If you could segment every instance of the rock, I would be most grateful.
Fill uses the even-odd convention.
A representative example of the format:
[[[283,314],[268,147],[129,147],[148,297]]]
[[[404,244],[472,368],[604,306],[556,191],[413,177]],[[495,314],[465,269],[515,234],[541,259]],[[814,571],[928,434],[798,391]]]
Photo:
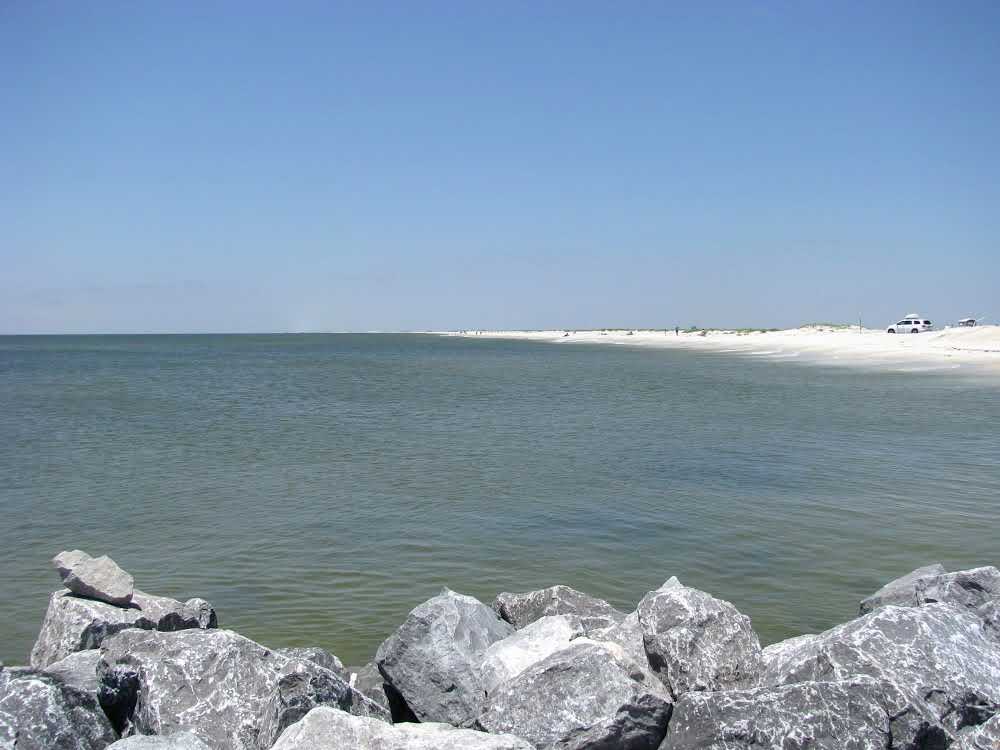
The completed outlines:
[[[392,726],[369,718],[358,717],[325,707],[312,709],[301,721],[284,731],[272,750],[351,750],[355,749],[374,750],[534,750],[525,740],[509,735],[492,735],[439,723],[411,723]]]
[[[934,563],[917,569],[888,583],[876,592],[860,602],[859,609],[860,614],[865,614],[885,605],[910,606],[917,606],[914,593],[916,584],[919,580],[936,576],[947,572],[940,563]]]
[[[117,736],[94,696],[74,688],[49,675],[26,668],[6,668],[0,671],[0,748],[22,750],[101,750],[116,740]]]
[[[756,685],[762,668],[761,647],[748,617],[739,613],[733,605],[699,590],[683,586],[676,578],[671,578],[660,588],[646,595],[640,603],[637,610],[649,664],[675,697],[690,691],[710,691],[745,688]]]
[[[763,669],[766,673],[769,664],[780,662],[788,654],[808,642],[817,637],[815,634],[806,634],[787,639],[767,646],[762,649],[762,657]]]
[[[681,696],[674,708],[666,738],[660,750],[733,750],[765,748],[808,748],[814,750],[926,750],[947,748],[950,736],[924,707],[913,703],[894,685],[865,677],[857,677],[837,682],[806,682],[786,686],[715,692],[689,692]]]
[[[311,661],[338,674],[346,680],[350,679],[350,675],[339,658],[330,652],[318,647],[290,647],[274,649],[275,653],[294,659]]]
[[[1000,746],[1000,714],[985,723],[973,729],[961,733],[956,743],[951,746],[951,750],[997,750]]]
[[[558,748],[562,750],[582,750],[586,748],[604,748],[620,750],[655,750],[664,736],[672,707],[667,691],[652,673],[643,671],[617,646],[581,638],[566,648],[554,653],[498,686],[488,697],[477,725],[493,733],[511,733],[526,739],[537,748]]]
[[[986,631],[996,639],[1000,639],[1000,597],[988,601],[976,609],[976,613],[983,622],[986,628]]]
[[[385,680],[398,691],[419,721],[449,723],[457,726],[471,722],[480,712],[485,695],[480,673],[480,665],[486,648],[514,633],[511,625],[501,620],[491,609],[475,599],[446,590],[415,608],[397,631],[381,644],[376,655],[376,663]]]
[[[859,610],[862,615],[886,605],[907,606],[919,606],[930,603],[944,602],[972,608],[978,607],[993,598],[1000,597],[1000,572],[995,567],[987,566],[949,573],[939,564],[934,564],[916,570],[891,582],[874,594],[861,602]]]
[[[946,573],[935,577],[919,579],[915,586],[918,603],[923,604],[940,602],[949,603],[974,609],[1000,596],[1000,571],[991,565],[952,573]]]
[[[487,694],[491,693],[498,685],[553,653],[570,645],[572,639],[583,634],[583,629],[578,619],[571,616],[553,615],[543,617],[533,622],[504,639],[489,646],[483,656],[481,670],[482,682]]]
[[[945,726],[952,731],[982,723],[1000,709],[1000,651],[975,612],[949,604],[929,604],[919,607],[883,606],[864,616],[815,636],[803,638],[773,654],[767,661],[762,679],[762,684],[773,686],[802,682],[843,680],[856,675],[864,675],[895,684],[919,701],[925,701]]]
[[[138,735],[120,740],[109,746],[107,750],[210,750],[210,748],[193,734],[189,732],[181,732],[166,736],[148,736]]]
[[[90,555],[80,550],[73,550],[60,552],[51,561],[53,566],[59,574],[61,579],[65,579],[75,566],[87,560],[92,559]]]
[[[109,557],[102,556],[97,558],[80,558],[75,561],[63,578],[63,584],[76,595],[126,607],[131,603],[134,590],[134,578],[122,569]],[[60,573],[67,557],[57,556]]]
[[[602,600],[564,585],[557,585],[545,589],[522,593],[502,593],[497,596],[493,604],[493,608],[501,618],[519,629],[545,616],[558,615],[574,615],[578,617],[586,630],[610,627],[624,620],[626,615]]]
[[[367,697],[385,708],[391,711],[388,697],[385,690],[386,686],[383,677],[373,662],[362,666],[348,668],[350,674],[349,684]]]
[[[331,706],[351,714],[375,719],[387,723],[392,723],[389,710],[351,687],[338,673],[321,667],[317,670],[287,674],[279,679],[264,709],[258,742],[258,746],[263,750],[270,748],[283,731],[318,706]],[[306,660],[300,663],[313,664],[317,662]]]
[[[282,729],[320,701],[329,700],[344,710],[388,718],[385,711],[349,687],[339,676],[312,661],[289,659],[229,630],[188,630],[164,632],[128,629],[104,641],[98,670],[101,680],[100,703],[122,734],[169,734],[183,729],[192,732],[211,748],[230,750],[254,750],[270,741]]]
[[[62,659],[47,666],[43,671],[61,681],[62,683],[97,697],[99,682],[97,674],[97,666],[101,656],[100,649],[91,649],[71,654]]]
[[[213,628],[217,626],[216,614],[209,603],[201,599],[191,599],[183,603],[169,598],[151,596],[139,591],[134,591],[132,604],[126,608],[78,597],[65,589],[52,593],[38,638],[30,655],[31,666],[41,669],[75,652],[99,647],[106,638],[124,629],[133,628],[167,631],[191,628]]]
[[[644,645],[642,627],[639,621],[638,612],[632,612],[621,622],[606,628],[589,631],[586,636],[593,640],[612,643],[622,648],[628,657],[644,669],[650,668]]]

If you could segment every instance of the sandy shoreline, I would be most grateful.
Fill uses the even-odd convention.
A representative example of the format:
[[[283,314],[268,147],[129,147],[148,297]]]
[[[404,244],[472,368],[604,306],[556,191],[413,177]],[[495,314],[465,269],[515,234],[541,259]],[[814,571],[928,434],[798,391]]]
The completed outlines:
[[[954,327],[920,334],[889,334],[880,329],[839,328],[816,326],[773,331],[706,330],[702,331],[624,330],[475,331],[437,332],[441,335],[529,340],[565,344],[580,343],[687,349],[745,355],[771,359],[846,365],[913,369],[942,370],[966,367],[1000,374],[1000,325],[984,325],[971,328]]]

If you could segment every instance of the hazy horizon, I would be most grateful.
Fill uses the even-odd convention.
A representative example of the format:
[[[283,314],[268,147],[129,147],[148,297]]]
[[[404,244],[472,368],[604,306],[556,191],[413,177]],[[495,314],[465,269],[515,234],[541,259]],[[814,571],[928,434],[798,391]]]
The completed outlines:
[[[595,3],[469,7],[451,5],[336,7],[309,3],[277,13],[240,4],[144,6],[110,2],[97,5],[12,4],[0,9],[0,108],[0,161],[4,166],[0,202],[0,334],[355,331],[625,327],[791,327],[818,320],[882,326],[914,311],[943,324],[967,316],[1000,320],[1000,155],[995,144],[1000,112],[1000,4],[878,3],[665,6],[641,3],[622,8]]]

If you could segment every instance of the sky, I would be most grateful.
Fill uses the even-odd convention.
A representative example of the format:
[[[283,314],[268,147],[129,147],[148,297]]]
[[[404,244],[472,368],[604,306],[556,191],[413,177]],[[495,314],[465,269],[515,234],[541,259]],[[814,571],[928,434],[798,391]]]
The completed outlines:
[[[913,311],[943,322],[970,315],[1000,321],[1000,2],[928,2],[459,2],[47,2],[0,2],[0,333],[347,331],[563,327],[791,326],[818,321],[857,321],[879,327]]]

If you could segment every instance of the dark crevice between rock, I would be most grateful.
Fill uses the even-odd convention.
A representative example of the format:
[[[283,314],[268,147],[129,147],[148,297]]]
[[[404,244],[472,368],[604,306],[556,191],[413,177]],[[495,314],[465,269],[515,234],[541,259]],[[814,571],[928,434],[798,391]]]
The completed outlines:
[[[116,732],[121,735],[131,723],[131,719],[134,713],[140,688],[140,677],[137,671],[121,666],[116,666],[104,672],[101,676],[101,682],[98,692],[98,700],[101,706]]]

